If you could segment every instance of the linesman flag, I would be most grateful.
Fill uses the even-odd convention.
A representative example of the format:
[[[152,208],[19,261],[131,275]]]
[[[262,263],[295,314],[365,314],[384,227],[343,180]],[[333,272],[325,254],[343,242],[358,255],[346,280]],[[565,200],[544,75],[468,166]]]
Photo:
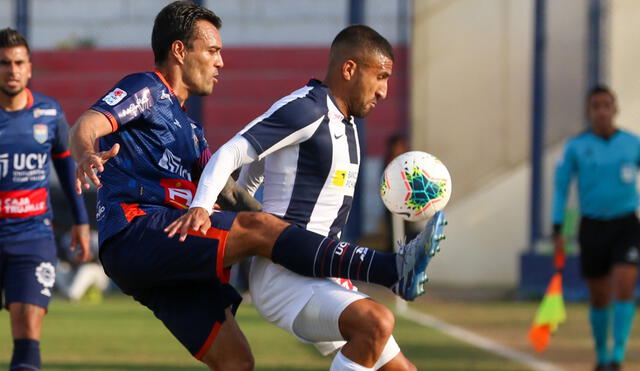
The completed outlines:
[[[528,337],[534,349],[538,352],[543,352],[548,346],[550,342],[551,336],[557,329],[559,324],[566,320],[566,312],[562,292],[562,271],[565,261],[564,253],[561,249],[555,252],[554,260],[556,271],[552,277],[541,303],[536,314],[532,325],[528,333]]]

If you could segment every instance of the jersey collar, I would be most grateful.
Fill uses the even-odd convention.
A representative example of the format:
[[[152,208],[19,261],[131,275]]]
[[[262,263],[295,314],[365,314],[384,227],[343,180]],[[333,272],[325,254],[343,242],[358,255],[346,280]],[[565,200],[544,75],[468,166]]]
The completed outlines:
[[[154,69],[153,71],[158,77],[165,86],[166,86],[170,93],[171,94],[175,97],[176,97],[176,95],[174,91],[170,85],[168,83],[165,78],[162,74],[158,69]],[[186,109],[184,105],[181,105],[182,110],[185,111]]]

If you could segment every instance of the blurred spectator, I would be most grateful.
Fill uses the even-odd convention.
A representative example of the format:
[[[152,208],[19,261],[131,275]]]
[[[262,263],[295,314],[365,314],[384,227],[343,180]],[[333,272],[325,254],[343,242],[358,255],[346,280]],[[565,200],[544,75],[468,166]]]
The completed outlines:
[[[80,262],[78,251],[69,249],[71,239],[71,235],[67,232],[61,237],[58,246],[58,250],[59,262],[56,269],[57,274],[56,287],[63,296],[72,301],[79,301],[84,298],[90,302],[97,302],[101,301],[103,292],[109,287],[109,279],[105,274],[103,268],[98,259],[98,232],[91,230],[90,242],[91,260],[84,263]]]

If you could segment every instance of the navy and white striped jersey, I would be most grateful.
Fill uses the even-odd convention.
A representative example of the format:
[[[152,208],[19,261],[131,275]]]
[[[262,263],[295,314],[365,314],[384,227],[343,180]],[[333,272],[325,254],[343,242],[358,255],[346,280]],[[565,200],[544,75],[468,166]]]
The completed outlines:
[[[327,86],[316,80],[311,80],[306,86],[277,101],[267,112],[247,125],[240,134],[249,141],[257,153],[259,161],[264,159],[264,182],[263,211],[277,215],[290,222],[314,232],[333,237],[338,236],[346,223],[351,206],[360,163],[360,152],[357,131],[352,117],[347,118],[340,112]]]

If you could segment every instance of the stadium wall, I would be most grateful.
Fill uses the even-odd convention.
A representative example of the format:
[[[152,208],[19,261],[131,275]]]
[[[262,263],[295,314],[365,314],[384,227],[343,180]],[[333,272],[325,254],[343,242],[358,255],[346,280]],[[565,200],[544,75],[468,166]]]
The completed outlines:
[[[449,237],[437,264],[433,265],[431,276],[434,282],[458,285],[486,285],[514,287],[517,283],[519,254],[528,247],[530,168],[529,161],[530,142],[533,34],[533,1],[488,0],[484,1],[462,0],[458,1],[414,1],[414,21],[411,48],[410,80],[412,135],[414,147],[438,155],[449,168],[454,182],[452,200],[449,208]],[[547,13],[546,98],[546,136],[547,154],[545,158],[545,216],[549,215],[553,163],[556,156],[548,151],[569,135],[576,133],[584,127],[582,101],[586,86],[588,1],[578,0],[560,2],[548,1]]]
[[[608,30],[610,39],[607,72],[609,76],[611,86],[617,93],[620,112],[617,121],[619,125],[632,130],[640,134],[640,70],[637,65],[640,60],[640,47],[638,47],[638,36],[637,21],[640,17],[640,2],[633,0],[617,0],[608,2],[609,6],[610,18]]]

